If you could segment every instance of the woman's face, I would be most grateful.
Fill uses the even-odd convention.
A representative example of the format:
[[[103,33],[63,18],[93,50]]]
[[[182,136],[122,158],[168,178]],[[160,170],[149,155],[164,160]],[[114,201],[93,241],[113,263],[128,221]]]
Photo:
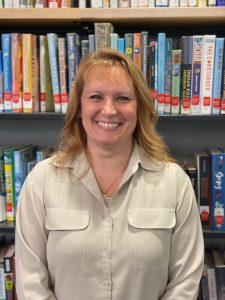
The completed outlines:
[[[89,71],[85,81],[84,88],[81,97],[81,113],[82,123],[87,135],[87,146],[110,147],[116,147],[123,148],[132,145],[132,137],[137,121],[137,102],[133,85],[131,78],[128,75],[121,67],[95,67]]]

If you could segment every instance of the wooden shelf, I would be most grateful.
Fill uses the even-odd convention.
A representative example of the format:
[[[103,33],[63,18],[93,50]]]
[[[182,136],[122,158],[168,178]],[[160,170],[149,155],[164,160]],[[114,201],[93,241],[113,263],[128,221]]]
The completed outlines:
[[[0,120],[64,120],[66,114],[50,112],[45,112],[47,113],[0,113]],[[159,122],[221,122],[225,123],[225,115],[186,115],[188,116],[182,115],[173,115],[175,116],[167,115],[162,115],[164,116],[159,116]]]
[[[80,22],[111,22],[114,24],[125,24],[127,25],[132,24],[136,26],[140,24],[145,25],[154,25],[167,26],[179,24],[180,25],[193,25],[195,26],[200,25],[225,25],[225,7],[211,7],[197,8],[191,7],[183,8],[180,7],[176,8],[134,8],[102,9],[95,9],[91,8],[81,9],[77,8],[61,9],[51,9],[47,8],[39,9],[35,8],[25,9],[0,9],[0,24],[11,27],[16,25],[21,26],[38,26],[38,28],[45,26],[59,26],[63,23],[63,28],[74,26],[75,23]]]

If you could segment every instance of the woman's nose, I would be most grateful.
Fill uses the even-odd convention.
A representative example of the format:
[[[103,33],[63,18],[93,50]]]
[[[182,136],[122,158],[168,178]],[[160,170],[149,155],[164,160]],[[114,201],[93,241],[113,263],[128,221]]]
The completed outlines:
[[[117,113],[116,110],[114,101],[111,99],[106,99],[104,102],[102,111],[103,113],[113,115]]]

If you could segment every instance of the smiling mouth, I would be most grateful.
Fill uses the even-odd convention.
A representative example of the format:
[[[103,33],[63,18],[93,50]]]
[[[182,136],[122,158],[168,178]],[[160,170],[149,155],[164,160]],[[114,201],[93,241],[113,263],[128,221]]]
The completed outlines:
[[[100,122],[98,121],[96,122],[98,126],[103,128],[106,129],[113,129],[118,128],[121,124],[122,123],[114,122]]]

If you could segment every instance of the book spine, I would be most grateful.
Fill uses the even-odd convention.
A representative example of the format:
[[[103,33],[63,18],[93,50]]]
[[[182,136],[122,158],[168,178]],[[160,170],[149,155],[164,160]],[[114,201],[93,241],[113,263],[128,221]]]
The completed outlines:
[[[149,7],[149,3],[148,0],[138,0],[138,7]]]
[[[111,0],[109,1],[110,5],[110,8],[118,8],[118,0]]]
[[[47,8],[48,6],[47,0],[35,0],[35,5],[34,3],[35,7],[36,8]]]
[[[214,35],[205,35],[203,41],[203,58],[201,72],[202,76],[201,77],[200,101],[200,108],[201,114],[211,114],[212,104],[212,96],[213,78],[214,58],[215,46],[215,42],[216,36]]]
[[[15,112],[22,112],[23,108],[22,103],[22,96],[23,98],[22,89],[22,41],[21,34],[17,33],[12,33],[11,36],[11,43],[12,63],[12,111]]]
[[[15,220],[14,201],[14,187],[13,185],[14,181],[14,177],[13,172],[14,174],[13,167],[13,150],[11,149],[6,149],[4,152],[4,167],[5,175],[6,195],[6,215],[7,221],[13,221]]]
[[[225,0],[216,0],[216,6],[225,6]]]
[[[91,53],[95,51],[95,35],[94,34],[90,34],[88,35],[89,45],[89,53]]]
[[[67,79],[67,75],[66,77],[67,71],[67,66],[66,47],[66,39],[63,37],[59,37],[58,40],[58,46],[59,64],[59,70],[60,84],[60,88],[61,94],[60,94],[62,106],[62,112],[65,113],[67,109],[68,102],[68,98]]]
[[[72,0],[61,0],[61,8],[71,8],[72,6]]]
[[[110,42],[111,44],[110,35],[113,31],[113,28],[111,23],[94,23],[95,42],[95,50],[96,50],[107,47],[110,48]]]
[[[116,33],[112,33],[110,34],[111,46],[110,44],[111,49],[113,49],[117,50],[118,48],[118,34]]]
[[[0,49],[0,112],[4,112],[4,95],[3,80],[3,69],[2,52]]]
[[[79,8],[86,8],[87,6],[87,1],[85,0],[79,0],[78,5]]]
[[[119,51],[124,54],[125,52],[125,39],[123,38],[119,38],[118,41],[118,51]]]
[[[4,162],[4,148],[2,147],[0,147],[0,222],[6,221],[6,201],[5,197],[6,193],[5,188],[5,179]],[[1,291],[0,293],[1,295]],[[1,300],[1,296],[0,298]]]
[[[81,56],[82,58],[89,54],[89,40],[84,39],[86,40],[81,40]]]
[[[149,0],[149,6],[150,8],[154,8],[155,6],[155,0]]]
[[[213,81],[213,87],[212,106],[212,114],[216,114],[214,115],[220,114],[221,91],[222,77],[223,66],[224,46],[224,38],[216,38],[215,55],[214,71],[213,72],[214,76]]]
[[[91,5],[91,8],[102,8],[103,6],[103,0],[92,0],[90,1]]]
[[[5,279],[6,297],[7,300],[13,300],[14,298],[14,281],[13,264],[13,256],[9,256],[11,257],[4,257],[4,267]]]
[[[141,70],[141,66],[142,62],[141,59],[142,55],[141,42],[141,33],[139,32],[137,32],[133,34],[133,60],[134,64],[138,67],[139,70]]]
[[[2,43],[3,63],[3,79],[4,85],[3,83],[4,91],[4,111],[6,112],[10,112],[12,111],[11,86],[12,81],[11,76],[11,34],[2,34]]]
[[[222,76],[221,92],[221,97],[220,112],[221,114],[225,114],[225,61],[224,52],[223,54],[223,61]]]
[[[158,113],[159,115],[163,115],[164,114],[165,92],[165,43],[166,37],[165,33],[158,33],[158,49],[157,70],[158,77],[157,79],[158,99]]]
[[[212,153],[211,155],[212,179],[212,208],[213,212],[212,225],[212,229],[215,231],[224,231],[225,229],[224,209],[225,205],[225,153]]]
[[[205,153],[206,154],[197,154],[196,158],[197,162],[197,187],[198,191],[197,193],[199,210],[200,212],[200,217],[202,226],[209,229],[211,226],[211,177],[210,171],[211,173],[211,167],[210,156]]]
[[[76,33],[67,33],[66,37],[67,39],[67,48],[68,66],[68,79],[69,89],[69,93],[71,93],[73,85],[73,83],[75,79],[75,72],[76,74],[75,67],[75,39]]]
[[[130,0],[118,0],[119,2],[119,7],[122,8],[129,8],[130,6]]]
[[[166,42],[165,59],[165,90],[164,109],[164,113],[166,114],[170,114],[171,112],[171,87],[172,69],[172,39],[170,38],[166,38]]]
[[[141,69],[144,76],[147,81],[147,60],[148,52],[147,54],[148,38],[148,32],[146,31],[142,31],[141,34],[141,47],[142,51],[141,64]]]
[[[202,35],[200,36],[193,36],[193,48],[192,69],[192,81],[191,110],[191,114],[200,114],[200,93],[201,73],[201,69],[203,49],[203,37]]]
[[[157,102],[158,104],[157,97],[158,99],[157,94],[157,41],[150,41],[149,48],[149,59],[148,57],[149,65],[148,80],[149,84],[150,92],[151,97],[154,104],[155,109],[157,110]]]
[[[168,0],[155,0],[155,6],[158,7],[168,7],[169,5]]]
[[[61,113],[62,111],[61,101],[60,96],[60,88],[59,75],[58,56],[58,50],[57,35],[53,33],[48,33],[47,35],[48,45],[49,51],[50,65],[51,74],[53,91],[54,103],[55,112]]]
[[[23,69],[22,74],[23,72],[23,112],[27,113],[31,113],[33,110],[32,88],[32,35],[30,34],[22,34],[22,53]]]
[[[209,296],[210,300],[217,300],[216,282],[215,275],[215,269],[213,268],[208,268],[207,272],[208,282],[209,292]]]
[[[44,35],[40,35],[39,38],[39,44],[40,62],[40,111],[42,112],[46,112],[46,80],[45,67],[46,69],[45,62],[46,49],[47,41],[47,37]]]
[[[182,56],[182,73],[181,92],[181,114],[189,114],[190,112],[190,99],[187,99],[187,84],[188,60],[188,55],[189,49],[188,45],[189,41],[189,37],[187,36],[182,36],[181,40]]]
[[[48,0],[48,8],[60,8],[61,6],[61,0]]]
[[[180,92],[181,72],[181,62],[182,50],[180,49],[178,50],[172,50],[172,82],[171,101],[171,114],[179,114],[180,110]]]
[[[15,209],[17,206],[18,200],[20,192],[22,185],[22,164],[21,151],[19,150],[15,150],[13,154],[14,156],[14,185],[15,203]]]
[[[33,112],[39,112],[40,108],[39,93],[39,56],[38,43],[37,45],[38,39],[36,35],[32,35],[32,47],[31,56],[32,60],[31,61],[31,67],[32,85],[32,100],[33,106],[32,108]]]
[[[124,35],[125,43],[125,54],[128,58],[132,59],[133,57],[133,33],[127,33]]]

